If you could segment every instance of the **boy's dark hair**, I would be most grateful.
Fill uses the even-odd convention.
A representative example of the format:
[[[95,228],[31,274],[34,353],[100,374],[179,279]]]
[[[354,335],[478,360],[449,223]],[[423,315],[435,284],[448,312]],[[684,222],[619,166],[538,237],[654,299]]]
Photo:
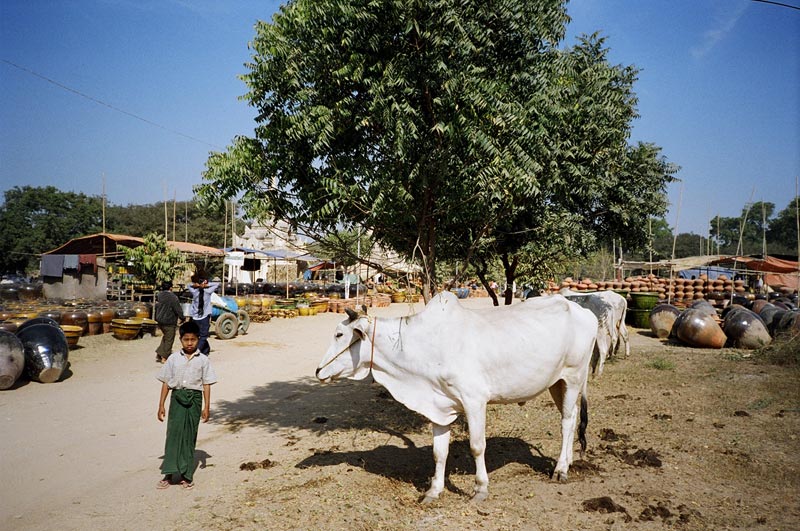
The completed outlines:
[[[163,281],[161,285],[161,290],[164,291],[170,291],[172,287],[172,282],[170,281]]]
[[[193,334],[199,336],[200,331],[199,326],[195,320],[189,320],[180,325],[179,330],[179,336],[182,337],[186,334]]]

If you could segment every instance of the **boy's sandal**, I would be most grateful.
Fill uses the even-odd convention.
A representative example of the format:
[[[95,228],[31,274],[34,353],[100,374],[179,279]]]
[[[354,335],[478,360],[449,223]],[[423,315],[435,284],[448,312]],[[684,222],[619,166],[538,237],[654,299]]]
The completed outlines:
[[[166,479],[162,479],[162,480],[158,482],[156,488],[159,489],[165,489],[169,487],[170,486],[170,482]]]
[[[181,480],[180,484],[184,489],[189,490],[193,488],[194,487],[194,483],[193,482],[189,482],[185,480]]]

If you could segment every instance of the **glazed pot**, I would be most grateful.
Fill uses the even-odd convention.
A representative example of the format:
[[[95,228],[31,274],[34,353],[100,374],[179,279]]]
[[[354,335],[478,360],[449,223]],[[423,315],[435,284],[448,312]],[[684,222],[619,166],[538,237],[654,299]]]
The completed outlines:
[[[68,362],[68,344],[64,333],[60,327],[47,324],[35,324],[18,331],[16,335],[23,344],[25,357],[25,371],[31,379],[44,383],[53,383],[60,379]]]
[[[799,335],[800,335],[800,311],[794,310],[792,311],[786,311],[780,315],[776,314],[773,320],[773,325],[771,329],[773,336],[788,334],[793,337]]]
[[[724,322],[723,329],[730,345],[736,348],[755,349],[765,346],[770,343],[772,338],[765,324],[757,313],[744,308],[732,311],[727,314]]]
[[[24,300],[28,301],[35,300],[41,298],[42,292],[42,284],[24,284],[18,288],[18,296],[20,300]]]
[[[721,349],[725,344],[727,339],[724,332],[713,317],[700,310],[691,308],[684,311],[678,324],[677,333],[678,339],[690,346],[705,348]]]
[[[717,316],[716,308],[707,301],[703,299],[700,299],[695,301],[691,304],[691,308],[696,309],[705,313],[713,317]]]
[[[631,307],[635,309],[652,310],[658,303],[658,294],[650,292],[630,292],[631,303]],[[649,328],[649,324],[646,328]]]
[[[8,286],[0,288],[0,299],[8,301],[14,301],[19,300],[19,293],[17,288],[13,286]]]
[[[130,340],[135,339],[140,335],[142,324],[142,319],[131,318],[133,319],[113,319],[111,325],[111,330],[114,337],[121,340]]]
[[[158,328],[158,324],[155,320],[147,318],[141,318],[141,333],[143,334],[147,333],[154,337],[157,335]]]
[[[636,308],[629,308],[626,315],[628,324],[636,328],[640,328],[647,329],[651,327],[650,322],[650,314],[651,310]]]
[[[137,312],[132,308],[127,308],[123,307],[116,310],[114,315],[114,319],[122,320],[132,318],[137,316]]]
[[[28,319],[18,326],[15,333],[19,334],[18,333],[28,327],[35,325],[44,324],[56,327],[58,327],[59,323],[52,319],[47,317],[33,317],[35,318]]]
[[[23,344],[17,336],[10,332],[6,331],[0,331],[0,390],[8,389],[14,385],[22,373],[24,369],[25,360]]]
[[[142,318],[151,318],[151,307],[146,303],[138,303],[133,306],[133,310],[135,311],[135,316]]]
[[[68,325],[81,326],[83,330],[83,335],[87,335],[89,330],[88,316],[86,312],[79,310],[66,310],[62,314],[61,324]]]
[[[651,310],[649,320],[651,330],[656,337],[663,339],[668,337],[675,321],[681,312],[678,308],[670,304],[659,304]]]
[[[48,309],[50,310],[45,310],[37,314],[38,317],[46,317],[51,319],[55,321],[60,325],[62,317],[62,312],[54,309]]]
[[[61,325],[61,329],[62,329],[65,335],[69,348],[74,348],[78,343],[83,331],[82,327],[73,325]]]
[[[111,330],[111,323],[115,316],[115,310],[112,308],[103,308],[99,310],[101,316],[102,330],[103,333],[109,333]]]
[[[87,314],[88,328],[88,335],[97,335],[102,333],[102,319],[99,310],[95,309],[90,309],[86,312]]]

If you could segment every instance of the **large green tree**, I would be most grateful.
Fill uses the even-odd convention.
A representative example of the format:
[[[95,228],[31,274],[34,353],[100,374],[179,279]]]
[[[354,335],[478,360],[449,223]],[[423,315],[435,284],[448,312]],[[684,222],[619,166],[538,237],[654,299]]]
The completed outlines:
[[[553,264],[564,264],[593,252],[599,242],[622,241],[626,247],[635,248],[649,245],[648,219],[654,215],[663,215],[667,209],[666,186],[678,168],[666,162],[657,146],[645,142],[630,147],[627,142],[632,121],[636,116],[636,98],[632,88],[637,75],[635,68],[609,64],[603,39],[593,35],[581,39],[577,45],[560,53],[555,64],[556,82],[546,91],[548,104],[536,104],[537,124],[549,132],[543,138],[550,143],[546,158],[541,161],[543,169],[536,173],[536,193],[513,194],[487,205],[487,212],[495,212],[498,220],[491,245],[479,247],[479,252],[472,255],[482,263],[497,255],[504,265],[506,285],[510,286],[520,276],[537,285],[555,273]],[[512,293],[508,288],[505,302],[510,305]]]
[[[65,243],[70,239],[100,231],[102,224],[102,200],[98,197],[92,197],[79,193],[63,192],[52,186],[42,187],[23,186],[10,188],[4,192],[4,201],[0,209],[0,271],[32,273],[38,269],[40,255]]]
[[[755,202],[744,206],[740,217],[715,217],[710,224],[710,232],[715,248],[719,243],[720,253],[725,254],[762,254],[765,233],[775,209],[774,203],[768,202]]]
[[[561,223],[548,229],[582,228],[581,238],[640,220],[642,208],[657,213],[662,203],[643,205],[665,180],[663,168],[637,168],[642,160],[651,166],[658,149],[647,145],[629,149],[625,142],[630,121],[636,115],[629,89],[636,72],[628,68],[608,66],[601,39],[588,38],[573,50],[559,51],[568,19],[564,0],[506,0],[500,3],[472,0],[386,1],[298,0],[285,4],[270,23],[258,23],[249,71],[243,78],[249,90],[246,97],[258,112],[255,138],[238,137],[225,153],[212,153],[198,194],[208,203],[237,196],[248,215],[283,218],[305,234],[322,239],[326,233],[360,226],[369,231],[377,242],[423,264],[428,289],[437,281],[437,259],[480,261],[479,252],[497,253],[501,234],[520,233],[520,238],[508,238],[509,253],[533,240],[542,220]],[[633,186],[627,190],[620,184],[633,175]],[[640,175],[658,173],[652,183]]]
[[[768,251],[775,254],[782,254],[797,255],[800,251],[798,248],[798,215],[800,204],[800,195],[790,201],[786,208],[778,213],[773,219],[769,221],[769,227],[767,231]]]

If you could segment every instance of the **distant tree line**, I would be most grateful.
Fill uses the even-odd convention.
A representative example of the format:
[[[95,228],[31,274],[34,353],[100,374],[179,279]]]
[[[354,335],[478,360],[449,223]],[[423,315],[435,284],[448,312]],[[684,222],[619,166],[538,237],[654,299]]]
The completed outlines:
[[[71,192],[63,192],[54,187],[25,187],[14,188],[4,191],[4,201],[0,208],[0,272],[17,272],[31,274],[37,270],[41,254],[58,247],[71,239],[102,232],[102,197]],[[675,239],[675,258],[705,254],[735,254],[738,247],[741,254],[758,254],[762,252],[765,237],[768,254],[797,255],[797,232],[795,214],[799,197],[794,197],[785,209],[776,212],[775,204],[758,202],[743,208],[740,217],[719,217],[711,220],[708,234],[679,233]],[[225,212],[199,209],[195,201],[167,202],[168,238],[220,248],[225,244]],[[106,232],[142,237],[152,233],[164,234],[164,202],[146,205],[106,205]],[[652,260],[668,259],[672,256],[673,234],[666,220],[659,218],[652,220]],[[625,258],[649,260],[651,253],[647,245],[624,249]],[[596,255],[608,256],[612,246],[608,241]],[[245,222],[238,220],[236,231],[242,233]],[[373,243],[362,241],[362,252]],[[355,249],[355,235],[349,245]],[[465,266],[452,263],[453,269]],[[226,243],[230,245],[230,227]],[[317,252],[324,254],[324,249],[316,248]],[[605,261],[612,262],[613,258],[607,256]]]
[[[0,272],[16,272],[30,274],[37,271],[41,254],[56,248],[74,238],[102,232],[103,226],[103,197],[63,191],[51,186],[43,187],[22,186],[6,190],[0,212]],[[218,248],[224,247],[226,210],[199,209],[194,201],[167,202],[166,222],[169,240],[185,241]],[[140,237],[153,233],[165,234],[165,207],[163,203],[121,206],[107,203],[105,210],[105,232]],[[227,244],[230,245],[230,221],[228,221]],[[243,224],[240,219],[236,231],[241,234]]]
[[[797,256],[798,250],[798,237],[796,217],[797,207],[800,197],[792,198],[786,208],[776,213],[776,204],[769,202],[756,202],[743,207],[739,217],[716,217],[710,220],[707,234],[679,233],[675,239],[666,221],[662,218],[653,220],[652,225],[652,240],[653,260],[669,259],[672,255],[673,238],[676,258],[691,256],[712,254],[731,255],[735,254],[750,255],[762,254],[766,246],[767,254]],[[635,258],[649,260],[648,249],[631,249],[631,253]]]

